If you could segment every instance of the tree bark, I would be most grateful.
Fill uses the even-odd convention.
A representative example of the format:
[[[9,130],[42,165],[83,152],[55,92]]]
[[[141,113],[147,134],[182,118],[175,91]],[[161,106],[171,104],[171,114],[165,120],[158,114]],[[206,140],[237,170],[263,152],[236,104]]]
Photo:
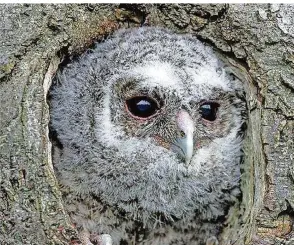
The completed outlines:
[[[55,177],[51,160],[51,145],[48,135],[49,114],[46,96],[53,76],[60,63],[67,61],[69,57],[79,54],[92,45],[95,40],[99,40],[118,28],[144,25],[163,26],[180,33],[191,33],[200,40],[209,44],[219,51],[221,57],[244,82],[249,117],[247,127],[244,151],[245,155],[242,170],[242,200],[230,209],[220,240],[222,245],[237,244],[269,245],[274,244],[294,244],[294,167],[293,163],[294,75],[294,5],[270,4],[207,5],[193,4],[160,4],[146,5],[124,4],[107,4],[33,5],[24,4],[20,5],[0,5],[0,30],[1,34],[0,61],[0,162],[0,244],[68,244],[76,238],[76,232],[63,208],[60,191]]]

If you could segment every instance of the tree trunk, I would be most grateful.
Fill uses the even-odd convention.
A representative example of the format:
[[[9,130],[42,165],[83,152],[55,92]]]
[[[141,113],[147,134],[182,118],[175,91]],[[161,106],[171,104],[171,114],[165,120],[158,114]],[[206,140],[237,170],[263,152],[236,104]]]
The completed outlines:
[[[113,5],[109,4],[31,5],[0,5],[0,30],[1,34],[0,61],[0,172],[0,244],[67,244],[76,238],[76,232],[63,208],[61,197],[51,162],[51,146],[48,134],[49,113],[46,97],[52,78],[60,63],[70,56],[80,54],[96,40],[100,40],[106,35],[118,28],[143,25],[164,26],[180,33],[191,33],[203,42],[207,42],[221,53],[220,57],[231,66],[234,73],[241,77],[245,84],[249,117],[244,149],[245,155],[242,180],[242,200],[230,209],[226,225],[220,236],[221,244],[225,245],[234,244],[238,245],[247,244],[259,245],[282,244],[294,244],[294,170],[293,159],[294,79],[294,5],[266,4],[213,5],[171,4],[140,5],[128,4]]]

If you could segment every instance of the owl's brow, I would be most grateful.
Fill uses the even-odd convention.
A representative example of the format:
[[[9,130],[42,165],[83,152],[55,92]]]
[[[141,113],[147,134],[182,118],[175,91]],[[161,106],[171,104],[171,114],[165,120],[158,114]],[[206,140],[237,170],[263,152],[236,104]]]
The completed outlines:
[[[130,72],[130,74],[135,76],[136,77],[141,77],[143,82],[147,82],[148,86],[159,86],[167,88],[173,86],[177,86],[179,85],[181,81],[177,75],[176,73],[177,69],[174,65],[168,62],[159,60],[155,60],[151,62],[150,61],[146,63],[139,66],[134,67]]]
[[[198,104],[204,101],[221,101],[228,100],[231,95],[232,97],[233,92],[224,91],[216,87],[210,88],[210,95],[201,96],[197,93],[197,89],[192,89],[179,86],[175,88],[172,86],[169,87],[161,86],[161,84],[151,83],[153,84],[148,84],[144,78],[125,77],[118,80],[114,83],[114,91],[116,91],[117,95],[123,99],[132,98],[130,97],[145,95],[154,98],[157,102],[161,103],[165,103],[166,98],[182,98],[182,102],[188,104],[192,102],[192,105]],[[200,90],[202,85],[198,85]]]
[[[121,79],[115,82],[113,86],[115,92],[120,95],[124,95],[124,97],[129,97],[128,94],[130,94],[130,91],[132,91],[136,90],[137,85],[137,81],[134,79],[128,78],[130,79]]]
[[[160,86],[149,86],[145,84],[145,81],[143,82],[144,79],[141,80],[137,78],[130,78],[126,79],[120,80],[114,84],[114,88],[116,92],[120,97],[124,98],[128,98],[136,96],[145,95],[146,95],[150,96],[159,101],[164,100],[167,94],[175,92],[174,89],[162,87]]]

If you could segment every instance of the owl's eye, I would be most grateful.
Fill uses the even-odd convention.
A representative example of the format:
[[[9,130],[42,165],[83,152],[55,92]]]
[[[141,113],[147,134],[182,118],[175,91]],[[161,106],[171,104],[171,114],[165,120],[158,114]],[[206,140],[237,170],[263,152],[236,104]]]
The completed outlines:
[[[200,113],[203,119],[210,121],[214,121],[215,120],[217,116],[217,112],[220,105],[218,103],[214,102],[204,102],[200,107]]]
[[[159,108],[158,107],[157,102],[152,99],[146,96],[137,96],[139,97],[134,97],[130,99],[126,100],[126,103],[128,111],[130,112],[132,116],[140,118],[146,118],[150,117],[156,113]]]

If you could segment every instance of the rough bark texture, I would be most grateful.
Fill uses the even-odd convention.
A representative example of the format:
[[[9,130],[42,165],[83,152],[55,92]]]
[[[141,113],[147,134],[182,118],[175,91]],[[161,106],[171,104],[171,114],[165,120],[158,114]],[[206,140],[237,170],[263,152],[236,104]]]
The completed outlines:
[[[80,53],[92,44],[94,40],[99,40],[117,28],[146,24],[167,27],[181,33],[192,33],[201,40],[210,44],[222,53],[221,58],[230,64],[234,72],[243,79],[246,87],[249,116],[246,140],[242,185],[243,199],[231,209],[224,229],[220,237],[221,244],[252,244],[256,245],[285,244],[294,244],[294,172],[293,159],[294,79],[294,5],[267,4],[209,5],[176,4],[170,5],[101,5],[28,5],[0,5],[0,30],[1,34],[0,61],[0,223],[0,244],[68,244],[76,238],[76,233],[63,209],[61,197],[51,163],[51,147],[48,135],[48,123],[49,119],[46,95],[51,79],[59,64],[66,57]]]

